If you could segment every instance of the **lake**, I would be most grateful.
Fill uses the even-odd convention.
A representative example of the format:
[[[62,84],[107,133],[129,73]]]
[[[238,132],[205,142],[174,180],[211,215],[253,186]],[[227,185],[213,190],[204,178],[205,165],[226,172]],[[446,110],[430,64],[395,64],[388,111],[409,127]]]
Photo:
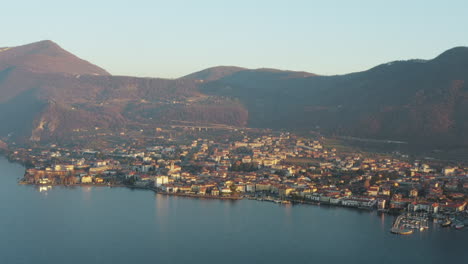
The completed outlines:
[[[450,261],[466,264],[468,257],[468,229],[461,230],[447,229],[431,226],[429,231],[417,232],[409,236],[392,235],[389,231],[393,220],[392,216],[344,208],[303,205],[284,205],[248,200],[234,201],[204,200],[158,195],[150,191],[103,187],[55,187],[45,190],[36,186],[16,184],[25,171],[23,167],[0,157],[0,263],[45,263],[49,264],[78,263],[273,263],[442,263]]]

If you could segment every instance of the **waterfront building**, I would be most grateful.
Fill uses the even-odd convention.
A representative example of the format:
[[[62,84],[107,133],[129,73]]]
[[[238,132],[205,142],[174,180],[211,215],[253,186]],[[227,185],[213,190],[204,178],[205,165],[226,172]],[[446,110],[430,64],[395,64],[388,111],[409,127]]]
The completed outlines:
[[[90,183],[94,182],[93,181],[93,177],[89,175],[81,177],[81,183],[85,184]]]
[[[159,188],[163,185],[169,183],[169,177],[167,176],[157,176],[155,179],[155,187]]]

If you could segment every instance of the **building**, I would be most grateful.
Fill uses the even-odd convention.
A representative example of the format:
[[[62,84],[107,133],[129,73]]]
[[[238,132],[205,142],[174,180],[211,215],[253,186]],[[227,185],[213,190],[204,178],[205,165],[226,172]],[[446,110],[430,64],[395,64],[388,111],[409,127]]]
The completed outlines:
[[[355,207],[371,207],[375,206],[377,202],[376,201],[374,198],[360,197],[348,197],[350,198],[345,198],[341,200],[341,204],[344,206]]]
[[[380,189],[379,186],[371,186],[367,191],[368,195],[373,196],[377,196],[379,192]]]
[[[423,211],[429,213],[437,213],[439,208],[439,204],[438,203],[422,202],[414,202],[409,204],[408,205],[408,211],[415,211],[413,212],[419,211]]]
[[[94,182],[93,181],[93,177],[88,175],[86,176],[81,177],[81,183],[85,184],[90,183]]]
[[[160,188],[162,185],[170,183],[169,182],[169,177],[167,176],[157,176],[155,180],[155,187]]]

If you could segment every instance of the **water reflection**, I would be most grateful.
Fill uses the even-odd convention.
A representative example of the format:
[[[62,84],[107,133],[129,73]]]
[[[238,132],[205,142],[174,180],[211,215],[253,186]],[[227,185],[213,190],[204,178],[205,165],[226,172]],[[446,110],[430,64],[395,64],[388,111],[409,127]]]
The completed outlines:
[[[284,221],[285,227],[289,230],[292,226],[294,224],[293,222],[292,209],[293,205],[291,204],[282,204],[279,206],[283,209],[284,215]]]
[[[51,188],[52,190],[52,186],[38,186],[37,190],[41,193],[45,193],[43,194],[47,195],[47,193]]]
[[[83,186],[82,189],[81,193],[83,194],[83,200],[87,201],[91,200],[92,187],[88,186]]]
[[[381,222],[380,220],[381,225],[380,225],[382,230],[386,229],[385,228],[385,214],[383,213],[379,213],[380,217]]]
[[[156,207],[155,214],[156,224],[159,232],[163,232],[169,228],[168,223],[169,225],[168,216],[169,204],[169,200],[167,196],[160,194],[155,194],[154,198],[155,204],[155,209]]]

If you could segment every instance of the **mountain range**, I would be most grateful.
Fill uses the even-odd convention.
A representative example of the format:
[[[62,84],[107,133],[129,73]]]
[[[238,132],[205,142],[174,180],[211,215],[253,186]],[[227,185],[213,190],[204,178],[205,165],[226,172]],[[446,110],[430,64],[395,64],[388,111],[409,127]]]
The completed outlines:
[[[375,139],[386,139],[404,141],[423,146],[468,146],[468,47],[453,48],[430,60],[416,60],[398,61],[382,64],[366,71],[334,76],[323,76],[305,72],[285,71],[273,69],[249,69],[238,67],[223,66],[206,69],[177,79],[145,78],[122,76],[113,76],[103,69],[71,54],[52,41],[41,41],[23,46],[0,48],[0,138],[12,137],[25,140],[42,141],[55,140],[65,137],[74,131],[101,128],[117,130],[124,127],[153,126],[168,124],[219,124],[240,127],[253,127],[304,131],[315,130],[325,134]]]

